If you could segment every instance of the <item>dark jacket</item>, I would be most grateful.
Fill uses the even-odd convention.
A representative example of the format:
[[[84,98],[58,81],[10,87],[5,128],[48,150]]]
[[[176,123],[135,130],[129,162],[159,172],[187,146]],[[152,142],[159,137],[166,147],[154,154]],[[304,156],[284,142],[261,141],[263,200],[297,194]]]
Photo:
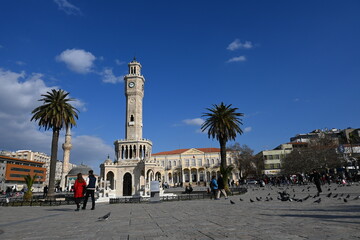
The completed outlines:
[[[217,181],[218,185],[218,189],[224,189],[224,182],[222,177],[220,177],[222,176],[218,177]]]
[[[320,184],[321,175],[317,172],[314,172],[311,176],[311,177],[314,182],[314,183],[319,184]]]
[[[86,183],[87,181],[87,185],[86,189],[89,190],[96,190],[96,177],[93,175],[89,175],[89,178],[88,176]]]

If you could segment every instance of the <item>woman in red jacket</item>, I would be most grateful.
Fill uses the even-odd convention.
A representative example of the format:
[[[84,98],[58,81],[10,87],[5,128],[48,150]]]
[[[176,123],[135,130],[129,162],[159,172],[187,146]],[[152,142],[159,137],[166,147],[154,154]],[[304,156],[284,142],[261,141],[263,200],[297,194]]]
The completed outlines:
[[[74,189],[74,194],[75,202],[77,206],[77,209],[74,211],[79,211],[80,207],[80,205],[81,201],[84,196],[86,185],[86,183],[84,179],[83,178],[81,173],[78,173],[77,175],[77,179],[75,180]]]

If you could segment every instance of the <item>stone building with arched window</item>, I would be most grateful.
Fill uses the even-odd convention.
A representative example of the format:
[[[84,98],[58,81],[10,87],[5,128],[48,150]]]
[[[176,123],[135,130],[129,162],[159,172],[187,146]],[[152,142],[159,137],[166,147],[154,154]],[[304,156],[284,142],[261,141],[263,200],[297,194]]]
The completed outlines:
[[[205,186],[211,179],[211,175],[219,176],[220,172],[220,148],[191,148],[189,149],[180,149],[152,154],[152,159],[162,167],[164,171],[162,181],[167,183],[171,186],[179,186],[191,184],[192,185],[198,185]],[[230,180],[237,181],[239,178],[239,172],[235,169],[230,177],[229,175]],[[230,154],[227,154],[227,165],[235,164]]]

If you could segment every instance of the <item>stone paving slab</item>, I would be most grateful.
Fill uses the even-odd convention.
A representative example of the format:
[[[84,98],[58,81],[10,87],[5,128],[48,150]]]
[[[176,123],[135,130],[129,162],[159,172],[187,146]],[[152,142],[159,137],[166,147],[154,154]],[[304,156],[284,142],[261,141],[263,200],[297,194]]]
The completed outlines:
[[[270,239],[289,239],[293,240],[314,239],[360,239],[360,200],[353,200],[356,196],[360,196],[360,187],[358,183],[353,185],[340,187],[336,185],[327,186],[322,187],[324,192],[320,194],[321,202],[314,204],[316,189],[313,185],[305,186],[294,186],[278,188],[272,187],[259,188],[255,186],[249,188],[247,193],[243,195],[230,196],[228,200],[222,199],[217,201],[207,199],[201,200],[132,204],[97,204],[95,211],[87,210],[75,212],[75,206],[33,207],[0,207],[0,240],[13,239],[121,239],[149,239],[153,240],[170,239]],[[296,199],[312,196],[304,202],[283,202],[277,199],[278,192],[285,190]],[[102,216],[111,211],[111,217],[106,221],[98,221],[98,217]],[[272,197],[273,201],[265,201],[266,197]],[[329,199],[326,195],[330,192],[334,193]],[[261,201],[257,201],[256,197],[261,197]],[[229,200],[233,200],[236,204],[231,204]],[[344,198],[349,201],[344,203]],[[251,198],[256,202],[250,202]],[[334,198],[334,194],[339,194]],[[345,197],[350,194],[349,198]]]

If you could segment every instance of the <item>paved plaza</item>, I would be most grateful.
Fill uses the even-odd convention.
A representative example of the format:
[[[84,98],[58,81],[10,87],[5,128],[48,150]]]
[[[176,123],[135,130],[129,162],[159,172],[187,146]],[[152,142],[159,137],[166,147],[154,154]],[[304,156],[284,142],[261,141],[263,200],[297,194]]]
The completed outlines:
[[[4,240],[9,239],[289,239],[293,240],[308,239],[360,239],[360,200],[354,200],[355,197],[360,195],[360,184],[342,187],[332,184],[329,190],[327,185],[323,186],[323,193],[320,194],[321,203],[314,203],[318,198],[313,198],[316,192],[314,185],[304,186],[284,187],[280,189],[272,187],[260,188],[253,186],[249,188],[247,194],[230,196],[228,200],[223,199],[219,200],[200,200],[131,204],[98,204],[93,212],[89,209],[75,213],[75,206],[37,207],[0,207],[0,239]],[[295,199],[302,199],[311,194],[310,198],[302,202],[290,201],[283,202],[277,199],[277,192],[285,190]],[[99,221],[98,218],[109,212],[112,213],[107,221]],[[236,204],[231,204],[229,200],[233,200]],[[273,200],[265,201],[271,197]],[[331,197],[326,196],[331,192]],[[255,202],[250,202],[251,198]]]

